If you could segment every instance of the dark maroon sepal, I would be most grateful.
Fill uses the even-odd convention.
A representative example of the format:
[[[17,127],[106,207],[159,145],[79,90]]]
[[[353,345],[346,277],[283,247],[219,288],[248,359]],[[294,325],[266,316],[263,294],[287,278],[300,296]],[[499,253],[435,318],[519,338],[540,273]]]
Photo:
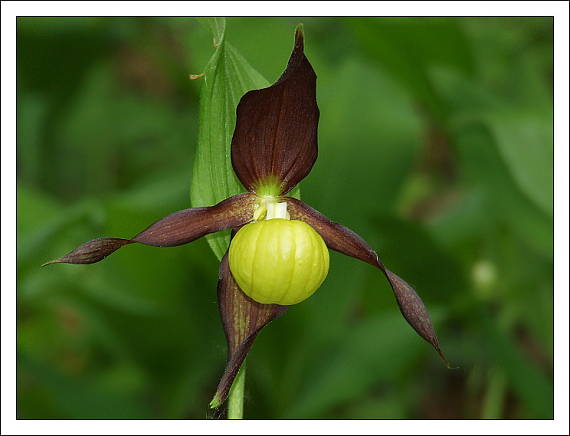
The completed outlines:
[[[295,35],[295,44],[286,69],[277,82],[268,88],[250,91],[243,96],[237,108],[237,120],[232,142],[231,156],[234,169],[241,182],[249,191],[258,191],[269,185],[276,186],[279,194],[286,194],[309,173],[317,157],[317,129],[319,114],[316,99],[316,75],[304,53],[304,38],[302,30],[299,26]]]
[[[214,397],[210,404],[212,408],[220,407],[225,401],[235,378],[258,333],[270,322],[287,311],[287,307],[273,304],[263,304],[256,302],[244,294],[240,289],[231,274],[226,254],[222,259],[219,270],[218,293],[219,308],[228,345],[228,359],[224,373],[219,383]]]

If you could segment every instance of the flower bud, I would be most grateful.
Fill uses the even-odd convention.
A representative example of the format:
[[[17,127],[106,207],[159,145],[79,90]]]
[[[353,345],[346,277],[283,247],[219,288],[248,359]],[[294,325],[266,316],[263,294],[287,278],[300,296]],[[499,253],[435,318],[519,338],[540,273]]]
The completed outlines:
[[[310,226],[302,221],[277,218],[250,223],[240,229],[231,242],[229,253],[229,264],[232,275],[243,292],[255,301],[264,304],[292,305],[309,298],[323,282],[328,272],[329,258],[328,248],[319,234]]]

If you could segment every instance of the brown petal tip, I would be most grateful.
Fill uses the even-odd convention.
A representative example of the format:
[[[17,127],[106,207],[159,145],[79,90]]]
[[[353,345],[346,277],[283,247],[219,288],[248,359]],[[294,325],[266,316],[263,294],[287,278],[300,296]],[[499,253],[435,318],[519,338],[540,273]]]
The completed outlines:
[[[72,263],[67,261],[66,260],[66,256],[65,256],[58,258],[44,263],[39,267],[44,267],[49,265],[63,263]]]
[[[44,267],[52,264],[61,263],[61,258],[57,258],[59,259],[56,259],[46,262],[41,265],[41,267]]]
[[[300,23],[296,26],[295,33],[295,48],[303,50],[304,48],[304,27],[302,23]]]
[[[432,345],[448,369],[453,369],[453,368],[443,353],[439,345],[438,339],[433,326],[428,312],[422,300],[413,288],[404,280],[394,273],[387,269],[383,269],[391,285],[399,307],[402,314],[406,320],[422,338]]]
[[[133,242],[129,240],[120,238],[99,238],[94,240],[83,243],[66,255],[56,259],[46,262],[42,266],[59,263],[82,264],[89,264],[99,262],[112,253],[123,246]]]

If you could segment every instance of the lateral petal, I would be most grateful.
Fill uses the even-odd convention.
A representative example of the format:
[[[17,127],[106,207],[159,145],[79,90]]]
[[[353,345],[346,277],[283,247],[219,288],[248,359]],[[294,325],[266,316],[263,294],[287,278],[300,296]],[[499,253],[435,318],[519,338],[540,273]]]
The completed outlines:
[[[298,27],[295,36],[295,44],[286,69],[277,82],[268,88],[250,91],[242,97],[237,108],[236,126],[232,140],[232,164],[239,179],[248,190],[259,192],[268,186],[277,185],[278,191],[274,195],[287,193],[309,173],[317,157],[317,129],[319,114],[316,99],[316,74],[304,54],[304,38],[302,29]]]
[[[253,219],[253,213],[255,198],[253,194],[246,193],[233,196],[213,206],[192,208],[179,211],[165,217],[154,223],[131,239],[115,238],[99,238],[82,244],[66,255],[46,263],[44,265],[58,263],[89,264],[99,262],[122,246],[134,243],[140,243],[146,245],[162,247],[169,247],[181,245],[191,242],[207,234],[230,228],[237,228]]]
[[[363,261],[381,270],[385,275],[391,286],[400,310],[406,320],[422,338],[433,346],[449,369],[450,365],[440,348],[436,333],[424,303],[412,287],[401,278],[386,268],[374,250],[367,244],[365,240],[348,228],[332,221],[322,214],[299,200],[288,197],[284,199],[288,204],[288,209],[291,219],[301,220],[309,224],[321,235],[328,247],[334,250]]]
[[[426,307],[421,299],[414,289],[405,281],[400,277],[386,268],[383,271],[390,283],[394,293],[401,312],[407,321],[416,331],[420,336],[432,345],[447,367],[451,369],[451,365],[441,350],[437,336]]]

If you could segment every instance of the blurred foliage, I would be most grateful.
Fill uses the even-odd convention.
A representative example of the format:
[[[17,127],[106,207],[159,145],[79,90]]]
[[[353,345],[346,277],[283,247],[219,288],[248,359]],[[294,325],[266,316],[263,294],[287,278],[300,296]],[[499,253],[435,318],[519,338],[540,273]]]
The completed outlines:
[[[295,24],[304,22],[308,55],[318,76],[320,158],[303,185],[303,199],[336,221],[345,223],[375,246],[386,264],[416,287],[432,313],[444,350],[459,369],[447,371],[433,351],[402,320],[387,283],[375,269],[333,252],[330,274],[319,292],[268,327],[258,338],[249,358],[245,416],[252,418],[548,418],[553,416],[552,113],[552,20],[548,18],[395,18],[371,19],[295,18],[232,18],[227,21],[226,38],[270,82],[279,77],[290,52]],[[176,248],[127,247],[98,265],[38,268],[44,262],[98,236],[131,236],[165,214],[189,207],[189,189],[197,140],[200,80],[188,81],[188,74],[201,74],[213,51],[210,29],[189,18],[18,18],[18,133],[17,156],[18,182],[18,391],[17,406],[19,418],[203,418],[225,363],[225,342],[216,304],[217,261],[204,240]]]

